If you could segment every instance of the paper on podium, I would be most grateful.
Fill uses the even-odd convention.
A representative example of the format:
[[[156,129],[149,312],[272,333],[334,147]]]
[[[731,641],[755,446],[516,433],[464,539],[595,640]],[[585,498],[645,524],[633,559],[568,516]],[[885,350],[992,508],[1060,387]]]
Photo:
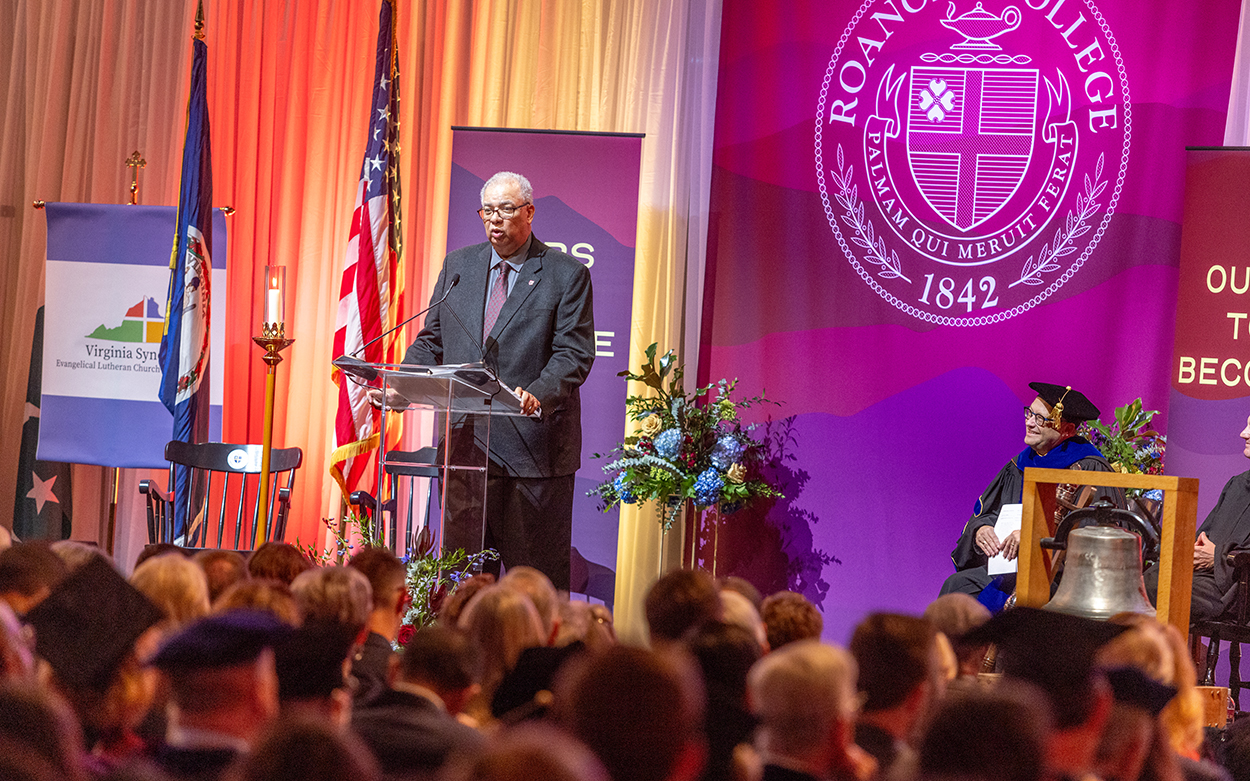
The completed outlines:
[[[1022,504],[1005,504],[1001,508],[995,528],[995,532],[1001,542],[1012,533],[1020,531],[1022,524]],[[1018,557],[1008,561],[1001,552],[989,558],[987,566],[988,575],[993,576],[1017,572],[1018,566]]]

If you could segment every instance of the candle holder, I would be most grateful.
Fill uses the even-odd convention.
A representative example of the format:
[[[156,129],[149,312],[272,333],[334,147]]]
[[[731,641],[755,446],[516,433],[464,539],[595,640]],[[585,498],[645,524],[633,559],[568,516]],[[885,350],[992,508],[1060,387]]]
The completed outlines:
[[[265,350],[262,359],[267,366],[259,495],[258,500],[259,510],[252,546],[257,549],[269,536],[269,523],[270,461],[272,446],[273,414],[277,366],[282,360],[281,352],[295,342],[285,335],[285,268],[281,266],[265,266],[264,320],[261,325],[261,335],[252,339]]]

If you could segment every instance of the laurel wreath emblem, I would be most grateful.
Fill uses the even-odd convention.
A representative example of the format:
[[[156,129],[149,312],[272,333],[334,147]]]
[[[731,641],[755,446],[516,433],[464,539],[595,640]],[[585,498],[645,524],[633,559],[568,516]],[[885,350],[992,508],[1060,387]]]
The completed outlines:
[[[1036,256],[1031,255],[1023,266],[1020,278],[1009,285],[1009,289],[1021,284],[1032,286],[1044,284],[1041,275],[1046,272],[1058,270],[1059,264],[1055,260],[1075,252],[1073,241],[1088,232],[1090,228],[1088,221],[1100,208],[1097,199],[1105,189],[1107,183],[1102,180],[1105,154],[1099,153],[1092,180],[1087,172],[1084,177],[1085,193],[1077,195],[1073,208],[1066,216],[1064,226],[1055,232],[1053,244],[1046,245]]]
[[[838,173],[831,173],[831,178],[838,189],[836,199],[846,212],[842,217],[842,221],[854,231],[851,241],[867,251],[864,259],[874,265],[881,267],[878,276],[887,279],[902,279],[910,284],[911,280],[903,274],[900,260],[896,251],[889,249],[881,236],[875,236],[871,221],[866,219],[864,205],[858,198],[856,185],[852,184],[853,167],[845,167],[843,147],[839,143],[836,153]]]

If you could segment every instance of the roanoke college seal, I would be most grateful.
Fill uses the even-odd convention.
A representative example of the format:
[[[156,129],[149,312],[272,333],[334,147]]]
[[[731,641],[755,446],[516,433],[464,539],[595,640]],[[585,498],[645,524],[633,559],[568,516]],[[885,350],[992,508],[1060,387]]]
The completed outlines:
[[[1104,18],[1091,0],[956,0],[942,8],[936,0],[865,0],[846,26],[827,67],[819,97],[815,131],[815,158],[819,190],[836,242],[861,278],[887,302],[922,321],[943,325],[976,326],[1007,320],[1041,303],[1069,281],[1090,258],[1106,230],[1120,196],[1128,166],[1131,119],[1128,86],[1120,50]]]

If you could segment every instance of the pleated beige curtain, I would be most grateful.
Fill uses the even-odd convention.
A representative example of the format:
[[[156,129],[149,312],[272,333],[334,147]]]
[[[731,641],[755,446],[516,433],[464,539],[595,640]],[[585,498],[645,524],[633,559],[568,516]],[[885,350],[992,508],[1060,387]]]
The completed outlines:
[[[720,0],[451,0],[420,2],[398,1],[401,61],[406,310],[412,312],[426,299],[444,254],[452,125],[645,133],[631,352],[637,361],[650,342],[678,348],[692,365],[697,356]],[[231,316],[227,327],[225,440],[259,441],[264,372],[250,338],[255,329],[257,280],[265,263],[284,263],[294,295],[292,326],[297,342],[280,368],[275,443],[305,450],[288,539],[317,544],[322,538],[321,518],[338,514],[338,498],[324,461],[333,445],[334,391],[328,367],[341,270],[363,145],[376,38],[378,0],[205,0],[216,203],[239,209],[229,224]],[[0,341],[4,396],[0,409],[0,502],[13,495],[34,313],[43,296],[44,217],[28,207],[32,199],[122,203],[130,172],[120,163],[137,148],[149,162],[140,179],[144,204],[175,204],[195,0],[0,0],[0,46],[0,101],[0,249],[4,254],[0,293],[6,327]],[[624,637],[642,639],[640,596],[658,573],[662,540],[654,516],[627,509],[621,516],[616,622]],[[75,537],[100,539],[107,484],[99,467],[75,470]],[[119,559],[127,565],[143,538],[133,470],[125,470],[120,496]]]

